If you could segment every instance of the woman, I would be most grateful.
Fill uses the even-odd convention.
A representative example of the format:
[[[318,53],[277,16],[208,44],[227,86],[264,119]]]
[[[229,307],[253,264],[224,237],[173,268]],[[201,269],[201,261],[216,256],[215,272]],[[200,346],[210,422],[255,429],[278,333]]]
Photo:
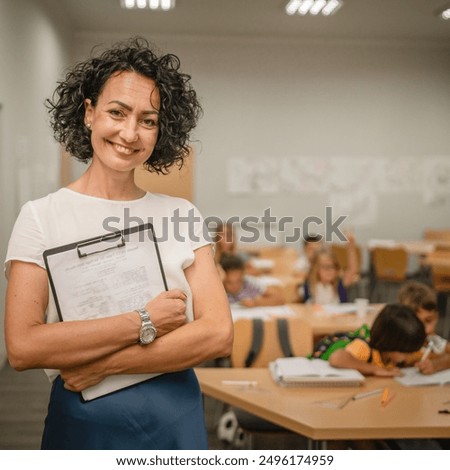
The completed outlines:
[[[134,184],[134,170],[143,164],[151,171],[164,173],[175,163],[181,164],[189,152],[189,134],[196,124],[201,109],[187,75],[180,72],[178,57],[171,55],[157,56],[143,39],[138,38],[116,45],[99,56],[75,65],[59,85],[48,104],[55,136],[76,159],[91,163],[85,173],[69,186],[43,198],[24,205],[12,233],[6,260],[8,283],[6,306],[6,337],[9,362],[18,370],[43,367],[53,383],[42,443],[42,449],[206,449],[207,445],[200,391],[191,367],[206,360],[229,355],[232,343],[232,324],[226,296],[215,266],[212,249],[203,232],[203,223],[195,207],[185,200],[157,194],[146,193]],[[48,288],[48,279],[42,258],[43,250],[104,234],[104,221],[111,216],[123,224],[132,218],[145,221],[151,218],[157,237],[162,237],[159,247],[169,289],[149,300],[136,311],[117,312],[115,316],[82,321],[58,322],[54,300]],[[81,401],[80,392],[113,374],[161,373],[157,377],[87,402]],[[156,331],[156,339],[144,338],[141,333],[148,322],[147,313]],[[176,226],[178,233],[174,234],[174,216],[192,216],[189,223]]]

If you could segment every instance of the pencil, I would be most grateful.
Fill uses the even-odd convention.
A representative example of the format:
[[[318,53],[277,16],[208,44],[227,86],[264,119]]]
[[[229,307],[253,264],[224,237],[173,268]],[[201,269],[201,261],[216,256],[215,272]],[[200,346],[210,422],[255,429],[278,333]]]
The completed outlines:
[[[389,389],[387,388],[385,388],[383,392],[383,394],[381,400],[381,405],[385,405],[388,399],[389,395]]]
[[[425,361],[431,352],[432,350],[432,346],[430,342],[424,352],[420,361],[421,362]]]

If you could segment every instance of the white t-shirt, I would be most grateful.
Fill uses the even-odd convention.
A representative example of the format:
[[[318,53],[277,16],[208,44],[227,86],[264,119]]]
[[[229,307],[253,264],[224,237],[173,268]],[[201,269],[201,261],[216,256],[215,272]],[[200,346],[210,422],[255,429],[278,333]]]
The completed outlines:
[[[11,260],[17,260],[34,263],[45,269],[44,261],[42,255],[45,250],[149,222],[153,224],[169,289],[178,288],[187,294],[186,314],[189,321],[193,321],[192,294],[184,273],[185,269],[194,262],[194,250],[211,243],[202,217],[197,208],[187,200],[154,193],[147,193],[140,199],[129,201],[117,201],[88,196],[66,188],[63,188],[40,199],[28,202],[23,206],[14,226],[9,243],[5,263],[5,273],[8,278]],[[46,323],[58,322],[58,317],[54,299],[50,294],[46,317]],[[46,371],[51,378],[55,375],[54,371]]]
[[[316,292],[314,298],[314,303],[319,304],[336,304],[340,302],[339,297],[333,286],[329,284],[325,285],[320,282],[316,283]]]

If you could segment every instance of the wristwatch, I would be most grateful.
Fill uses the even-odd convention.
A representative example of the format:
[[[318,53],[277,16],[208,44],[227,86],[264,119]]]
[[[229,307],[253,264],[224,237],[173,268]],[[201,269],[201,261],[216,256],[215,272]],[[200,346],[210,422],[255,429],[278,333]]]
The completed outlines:
[[[136,310],[139,314],[141,318],[141,326],[139,338],[139,342],[142,344],[149,344],[155,340],[157,335],[157,331],[153,323],[151,322],[149,313],[145,308],[141,308]]]

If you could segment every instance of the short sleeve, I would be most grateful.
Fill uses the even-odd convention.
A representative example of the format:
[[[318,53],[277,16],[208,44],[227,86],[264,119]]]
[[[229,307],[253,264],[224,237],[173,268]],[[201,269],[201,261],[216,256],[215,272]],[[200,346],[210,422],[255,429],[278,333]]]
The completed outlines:
[[[44,240],[43,232],[42,228],[34,211],[31,202],[27,202],[22,208],[14,225],[9,242],[4,267],[6,279],[8,278],[11,261],[15,260],[33,263],[45,268],[45,266],[42,254],[46,247]]]
[[[212,238],[210,234],[206,223],[202,215],[197,207],[189,202],[188,216],[189,224],[189,236],[191,247],[193,251],[206,245],[210,245],[214,248],[214,243]]]
[[[345,347],[345,350],[351,354],[355,358],[363,361],[368,362],[370,358],[371,349],[367,342],[363,340],[359,339],[355,339]]]

